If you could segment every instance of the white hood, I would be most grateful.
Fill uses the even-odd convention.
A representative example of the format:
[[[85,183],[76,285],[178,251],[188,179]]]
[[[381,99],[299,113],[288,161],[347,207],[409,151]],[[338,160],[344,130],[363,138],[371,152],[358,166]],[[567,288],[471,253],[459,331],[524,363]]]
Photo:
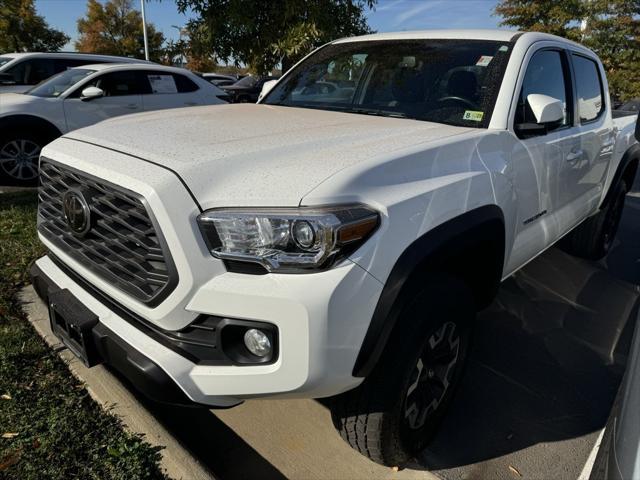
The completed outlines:
[[[303,196],[324,180],[345,168],[381,155],[474,130],[419,121],[308,109],[249,104],[207,106],[126,116],[69,133],[66,137],[88,142],[137,156],[168,167],[178,173],[204,208],[220,206],[283,206],[298,205]]]

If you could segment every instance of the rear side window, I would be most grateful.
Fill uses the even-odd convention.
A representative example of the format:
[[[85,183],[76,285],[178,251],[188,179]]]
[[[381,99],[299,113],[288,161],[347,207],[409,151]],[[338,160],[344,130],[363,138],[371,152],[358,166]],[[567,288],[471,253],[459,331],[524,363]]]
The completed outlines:
[[[573,63],[576,81],[578,109],[581,123],[589,122],[597,119],[604,110],[603,92],[603,88],[597,63],[589,58],[577,54],[573,54]]]
[[[176,83],[177,89],[179,93],[187,93],[196,91],[199,88],[196,83],[187,77],[183,75],[177,74],[173,74]]]
[[[536,119],[527,102],[528,94],[543,94],[562,101],[565,113],[561,126],[571,125],[571,109],[567,109],[570,100],[570,94],[567,70],[564,65],[562,52],[554,50],[543,50],[534,54],[528,65],[519,99],[515,123],[535,123]]]
[[[147,94],[165,94],[186,93],[193,92],[199,89],[198,85],[190,79],[184,75],[163,71],[145,71],[142,76],[144,77],[142,80],[146,87],[145,89]]]

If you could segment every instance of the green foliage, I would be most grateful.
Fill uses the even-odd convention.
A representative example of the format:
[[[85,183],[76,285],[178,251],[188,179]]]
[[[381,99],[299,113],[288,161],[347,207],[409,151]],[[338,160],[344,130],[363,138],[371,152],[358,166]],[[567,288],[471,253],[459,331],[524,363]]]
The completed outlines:
[[[33,260],[45,252],[36,235],[36,192],[0,194],[0,479],[118,479],[125,480],[166,478],[159,468],[160,453],[158,448],[152,447],[139,436],[124,431],[120,421],[114,416],[103,411],[89,396],[86,390],[72,375],[57,355],[49,349],[27,321],[16,298],[19,289],[28,283],[28,267]]]
[[[144,43],[142,27],[142,18],[140,12],[132,8],[132,0],[110,0],[103,4],[97,0],[88,0],[86,16],[77,20],[79,37],[75,44],[76,49],[81,52],[114,55],[137,58],[144,58]],[[156,30],[153,24],[147,23],[147,29],[150,60],[156,61],[160,60],[163,54],[162,46],[164,42],[164,35]]]
[[[69,37],[63,33],[50,27],[41,16],[37,15],[34,4],[34,0],[0,0],[0,52],[45,51],[58,51],[69,41]]]
[[[183,12],[190,10],[198,17],[189,22],[188,30],[200,32],[197,41],[200,49],[211,52],[218,58],[226,62],[233,61],[237,65],[246,64],[257,74],[266,74],[282,63],[283,71],[316,47],[331,40],[342,37],[370,33],[364,13],[367,8],[373,8],[378,0],[288,0],[261,2],[254,0],[177,0],[178,9]]]
[[[605,67],[612,97],[623,100],[640,96],[640,0],[635,0],[503,0],[495,7],[495,13],[503,17],[502,25],[518,28],[527,31],[538,31],[550,33],[580,42],[597,52]],[[586,28],[581,30],[582,21],[586,21]]]

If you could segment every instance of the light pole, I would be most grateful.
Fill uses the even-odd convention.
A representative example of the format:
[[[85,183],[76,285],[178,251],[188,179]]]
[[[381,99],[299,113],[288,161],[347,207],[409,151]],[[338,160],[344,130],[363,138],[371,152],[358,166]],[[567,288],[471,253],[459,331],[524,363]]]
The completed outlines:
[[[149,60],[149,55],[148,40],[146,23],[145,6],[145,0],[141,0],[141,11],[143,31],[144,44],[145,58],[148,62]]]

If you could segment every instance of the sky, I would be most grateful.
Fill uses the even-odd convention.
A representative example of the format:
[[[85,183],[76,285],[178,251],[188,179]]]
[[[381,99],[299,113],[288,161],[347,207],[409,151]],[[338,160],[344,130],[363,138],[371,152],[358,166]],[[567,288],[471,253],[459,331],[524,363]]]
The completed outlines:
[[[367,13],[369,25],[378,32],[441,28],[498,28],[499,18],[491,16],[496,0],[379,0],[375,10]],[[76,20],[86,12],[86,0],[35,0],[36,9],[51,26],[63,31],[73,39],[63,50],[73,50],[73,41],[77,36]],[[187,22],[189,15],[180,14],[173,0],[151,0],[146,3],[146,11],[147,21],[153,24],[162,31],[167,39],[178,39],[178,30],[173,26],[182,26]],[[139,0],[134,0],[134,5],[139,9]]]

